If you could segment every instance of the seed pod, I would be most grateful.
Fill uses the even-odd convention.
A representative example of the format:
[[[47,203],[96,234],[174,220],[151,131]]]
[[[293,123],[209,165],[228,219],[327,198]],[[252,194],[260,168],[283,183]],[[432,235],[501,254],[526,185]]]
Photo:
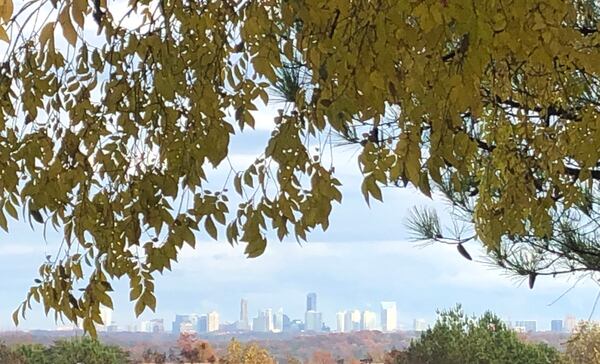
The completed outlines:
[[[457,245],[457,249],[460,254],[465,258],[469,260],[472,260],[472,258],[465,248],[464,247],[462,243],[461,243]]]
[[[534,272],[530,272],[529,275],[529,288],[532,289],[533,289],[537,275],[538,274]]]

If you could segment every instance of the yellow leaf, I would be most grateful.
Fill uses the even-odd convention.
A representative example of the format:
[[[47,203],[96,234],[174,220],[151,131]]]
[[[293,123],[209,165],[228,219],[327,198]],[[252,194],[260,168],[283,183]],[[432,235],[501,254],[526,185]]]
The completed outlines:
[[[54,35],[55,22],[49,22],[41,29],[39,40],[42,48],[44,48],[46,44]]]
[[[5,23],[9,21],[12,16],[13,12],[13,4],[12,0],[5,0],[1,2],[0,11],[0,19],[2,19]]]
[[[3,26],[0,25],[0,40],[4,41],[8,43],[9,42],[9,38],[7,33]]]
[[[85,13],[87,9],[87,0],[74,0],[72,4],[71,13],[73,19],[80,28],[83,28],[84,26],[85,17]]]
[[[73,46],[75,46],[77,41],[77,34],[75,29],[71,21],[69,14],[69,8],[65,7],[59,15],[58,19],[61,26],[63,30],[63,34],[66,40]]]

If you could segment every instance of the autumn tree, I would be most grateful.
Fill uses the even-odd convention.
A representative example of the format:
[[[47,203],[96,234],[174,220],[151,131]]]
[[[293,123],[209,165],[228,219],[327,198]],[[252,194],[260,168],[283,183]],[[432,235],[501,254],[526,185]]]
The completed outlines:
[[[577,271],[596,271],[600,265],[595,243],[600,135],[598,125],[598,38],[596,2],[590,0],[424,1],[267,0],[263,1],[132,1],[121,7],[104,0],[33,0],[13,9],[13,0],[1,0],[0,5],[0,36],[4,61],[0,68],[0,227],[8,231],[10,220],[19,219],[61,231],[64,241],[61,248],[40,265],[40,276],[13,317],[16,322],[33,300],[43,302],[45,311],[73,321],[82,320],[85,330],[94,334],[96,324],[101,324],[100,305],[111,306],[111,280],[126,276],[136,314],[155,308],[154,275],[172,266],[184,245],[195,246],[196,235],[203,232],[215,239],[222,233],[231,244],[243,243],[250,258],[265,251],[268,234],[305,240],[311,230],[328,227],[333,204],[342,198],[329,147],[338,139],[357,143],[365,199],[382,199],[381,185],[412,185],[428,196],[439,189],[468,214],[473,234],[447,237],[441,230],[426,230],[428,237],[456,244],[464,255],[466,241],[482,242],[497,264],[529,276]],[[249,134],[256,123],[252,111],[273,101],[283,103],[270,137],[256,161],[240,171],[229,166],[232,135]],[[207,180],[212,167],[232,170],[224,181]]]
[[[246,343],[248,344],[241,343],[234,338],[230,342],[225,353],[224,357],[220,359],[219,363],[226,364],[274,364],[275,360],[271,355],[268,350],[255,343]]]
[[[310,359],[310,364],[336,364],[336,360],[334,358],[331,353],[323,351],[315,351],[312,356],[311,361]]]
[[[567,342],[565,354],[568,363],[576,364],[593,363],[600,363],[600,325],[596,323],[586,322],[580,322]]]
[[[198,363],[216,363],[218,360],[215,351],[209,343],[198,339],[195,334],[189,333],[181,333],[177,341],[177,346],[180,351],[180,356],[185,362]]]

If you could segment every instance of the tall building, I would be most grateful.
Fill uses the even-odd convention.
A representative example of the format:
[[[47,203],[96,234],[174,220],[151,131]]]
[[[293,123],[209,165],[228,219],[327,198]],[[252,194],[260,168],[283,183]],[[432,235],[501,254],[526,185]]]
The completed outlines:
[[[156,333],[160,333],[164,332],[164,320],[162,319],[151,319],[150,322],[151,332]]]
[[[248,303],[246,299],[241,299],[240,308],[240,318],[237,324],[237,329],[240,330],[245,330],[243,331],[249,330],[249,326],[248,307]]]
[[[551,331],[554,332],[563,332],[563,321],[561,320],[552,320],[551,323]]]
[[[322,316],[320,312],[310,310],[306,312],[305,317],[305,330],[307,331],[320,332],[322,329],[323,324],[322,320]]]
[[[317,297],[316,293],[309,293],[307,296],[306,312],[307,311],[317,311]]]
[[[101,327],[102,332],[103,331],[107,331],[107,328],[113,324],[112,318],[113,310],[110,308],[102,305],[101,307],[100,305],[100,316],[102,320],[103,324]]]
[[[190,315],[176,315],[172,327],[172,332],[176,334],[181,333],[181,325],[186,324],[186,332],[190,332],[189,324],[192,327],[194,332],[198,332],[198,322],[199,318],[198,315],[192,314]]]
[[[266,310],[258,312],[258,316],[253,319],[253,331],[262,332],[269,332],[273,331],[274,325],[273,318],[272,309],[266,309]]]
[[[139,326],[139,332],[149,333],[152,332],[152,325],[151,321],[142,321]]]
[[[528,320],[524,321],[516,321],[515,324],[515,328],[521,328],[516,330],[518,331],[523,331],[529,333],[536,332],[537,327],[537,322],[532,320]]]
[[[361,321],[361,330],[375,330],[377,325],[376,320],[376,313],[368,310],[364,310],[362,314]]]
[[[396,302],[386,301],[381,302],[381,327],[384,332],[389,332],[397,330],[397,313]]]
[[[427,323],[425,320],[421,319],[415,319],[413,323],[413,330],[416,331],[426,331],[428,327]]]
[[[273,332],[283,332],[284,330],[284,317],[283,308],[280,308],[273,316]]]
[[[207,315],[203,314],[204,315],[200,315],[198,319],[198,329],[197,329],[199,333],[207,333],[208,331],[208,320]]]
[[[218,312],[214,311],[211,311],[207,316],[207,332],[214,332],[219,330],[219,316]]]
[[[344,311],[340,311],[342,312],[337,312],[336,314],[337,332],[341,333],[346,332],[345,327],[345,316],[346,312]]]
[[[349,310],[351,311],[346,311],[345,315],[344,326],[345,332],[349,332],[356,331],[360,330],[361,316],[361,314],[359,310]]]
[[[563,328],[565,332],[570,333],[574,330],[577,324],[577,320],[576,320],[575,316],[569,315],[567,315],[564,320],[563,324]]]

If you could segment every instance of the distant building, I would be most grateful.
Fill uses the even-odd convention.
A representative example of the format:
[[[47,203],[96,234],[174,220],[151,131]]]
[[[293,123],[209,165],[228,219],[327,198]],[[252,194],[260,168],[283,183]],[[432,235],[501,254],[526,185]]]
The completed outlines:
[[[284,332],[291,331],[291,321],[289,317],[285,314],[283,314],[283,330]]]
[[[100,308],[100,316],[102,320],[103,324],[99,327],[101,332],[102,331],[108,331],[108,327],[112,325],[113,324],[112,317],[113,311],[111,308],[101,305]]]
[[[164,328],[164,320],[162,319],[151,319],[150,322],[151,331],[149,332],[156,333],[162,333],[165,331]]]
[[[415,319],[413,323],[413,330],[416,331],[426,331],[428,327],[427,323],[425,320],[421,319]]]
[[[308,293],[307,296],[306,311],[317,311],[317,297],[316,293]]]
[[[198,319],[198,323],[197,325],[199,334],[200,333],[207,333],[208,331],[208,319],[207,315],[200,315]]]
[[[248,314],[248,303],[246,299],[241,299],[240,308],[240,318],[237,324],[237,329],[239,330],[246,331],[250,329],[249,319]]]
[[[291,320],[289,324],[289,329],[286,331],[293,332],[299,332],[304,331],[305,326],[303,321],[299,319],[293,319],[295,320]]]
[[[186,322],[182,322],[179,326],[179,333],[182,334],[193,334],[197,333],[197,326],[192,323],[188,321],[184,321]]]
[[[180,327],[182,323],[189,322],[189,316],[191,315],[176,315],[172,325],[172,333],[177,334],[178,334],[182,331],[180,331]]]
[[[314,311],[310,311],[310,310],[306,312],[305,317],[305,331],[309,331],[320,332],[322,329],[323,324],[322,320],[322,316],[320,312]]]
[[[554,332],[563,332],[563,321],[561,320],[552,320],[551,323],[551,331]]]
[[[568,333],[572,333],[575,328],[577,324],[577,320],[575,316],[569,315],[567,315],[564,320],[563,325],[564,331]]]
[[[532,320],[528,320],[526,321],[516,321],[515,323],[515,330],[519,331],[523,331],[528,333],[532,333],[537,331],[537,322]],[[516,328],[521,328],[524,330],[517,330]]]
[[[376,313],[368,310],[364,310],[362,314],[361,321],[361,330],[375,330],[377,325],[376,320]]]
[[[284,330],[284,317],[283,308],[280,308],[273,316],[273,332],[283,332]]]
[[[337,332],[341,333],[346,332],[345,327],[345,316],[346,312],[344,311],[340,311],[342,312],[337,312],[336,314]]]
[[[389,332],[397,330],[397,311],[396,302],[387,301],[381,302],[381,327],[384,332]]]
[[[268,309],[263,311],[259,311],[257,317],[253,319],[253,331],[260,332],[268,332],[272,331],[273,325],[272,309]]]
[[[142,321],[139,326],[139,332],[149,333],[152,332],[152,323],[149,321]]]
[[[344,328],[345,332],[349,332],[356,331],[360,330],[361,316],[361,314],[359,310],[352,310],[350,311],[346,311],[345,316],[344,324]]]
[[[207,332],[214,332],[219,330],[219,316],[218,312],[214,311],[211,311],[207,316]]]

